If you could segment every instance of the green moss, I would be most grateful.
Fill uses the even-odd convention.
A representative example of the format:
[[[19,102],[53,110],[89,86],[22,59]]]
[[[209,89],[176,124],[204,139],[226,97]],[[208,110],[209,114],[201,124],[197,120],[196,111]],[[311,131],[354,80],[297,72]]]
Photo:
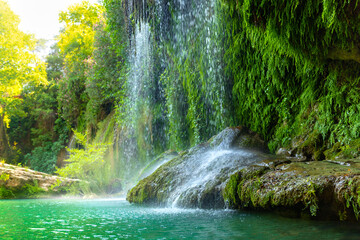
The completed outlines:
[[[303,138],[304,146],[300,149],[317,161],[325,158],[322,152],[337,142],[345,145],[359,138],[359,111],[360,95],[358,91],[359,75],[359,58],[355,56],[344,58],[342,54],[334,56],[334,50],[345,51],[356,47],[359,34],[357,18],[350,9],[359,9],[358,1],[354,0],[341,4],[334,0],[324,2],[319,0],[298,2],[294,1],[280,1],[266,0],[261,2],[254,0],[229,1],[224,0],[223,10],[226,42],[224,60],[227,65],[227,75],[234,81],[233,92],[236,109],[236,118],[242,124],[263,135],[265,139],[270,141],[269,146],[270,150],[275,151],[280,147],[285,147],[291,145],[293,139],[297,137]]]
[[[25,184],[22,188],[18,193],[18,195],[23,197],[26,198],[37,198],[44,194],[46,191],[38,186],[38,182],[36,181],[35,180],[33,184]]]
[[[226,205],[231,208],[235,208],[239,206],[240,205],[239,198],[237,192],[237,188],[239,184],[239,182],[241,178],[241,173],[239,172],[232,175],[231,176],[224,190],[223,196],[225,201]]]
[[[54,192],[50,191],[46,191],[38,186],[38,183],[39,182],[35,181],[31,184],[27,183],[21,187],[11,187],[1,186],[0,189],[0,199],[14,199],[33,198],[38,198],[46,195],[50,195]]]
[[[319,208],[318,206],[317,189],[316,184],[310,180],[308,178],[307,183],[308,183],[307,186],[308,186],[303,198],[303,201],[305,205],[305,208],[309,208],[311,215],[312,216],[316,216],[316,213]]]
[[[111,142],[113,141],[115,124],[116,122],[116,118],[114,112],[112,112],[102,121],[98,123],[98,129],[95,137],[93,141],[96,143],[106,143]]]
[[[349,159],[358,158],[360,155],[360,139],[356,139],[356,140],[351,141],[347,144],[346,144],[339,142],[335,143],[332,147],[324,152],[326,159]]]
[[[352,208],[353,212],[355,216],[356,220],[359,220],[360,214],[360,179],[357,177],[358,178],[354,178],[347,181],[347,188],[345,194],[344,192],[344,196],[346,201],[346,208]]]
[[[342,220],[349,219],[358,219],[360,215],[360,183],[358,175],[360,172],[357,161],[346,161],[338,160],[338,162],[329,161],[311,162],[281,162],[272,164],[270,168],[256,166],[248,167],[231,176],[226,186],[223,194],[225,200],[229,203],[228,206],[232,208],[244,208],[257,209],[278,210],[282,212],[291,210],[296,216],[300,216],[319,217],[330,216],[334,218],[338,215]]]

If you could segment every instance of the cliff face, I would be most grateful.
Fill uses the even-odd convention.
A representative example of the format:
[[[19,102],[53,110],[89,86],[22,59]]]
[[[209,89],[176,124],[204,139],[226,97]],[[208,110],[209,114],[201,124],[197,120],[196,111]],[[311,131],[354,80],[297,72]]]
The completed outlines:
[[[17,198],[30,198],[37,197],[43,195],[50,195],[59,193],[66,187],[79,180],[70,179],[66,179],[40,172],[28,169],[28,168],[19,167],[3,163],[0,163],[0,199]]]
[[[270,149],[275,151],[280,147],[292,146],[308,158],[319,160],[329,159],[324,152],[338,143],[344,148],[353,145],[354,140],[359,138],[359,67],[358,55],[359,49],[359,23],[358,19],[359,3],[355,0],[341,4],[336,0],[324,1],[319,0],[298,2],[294,1],[264,0],[261,4],[254,0],[231,1],[225,0],[224,23],[227,43],[224,61],[228,64],[227,73],[234,82],[233,91],[236,107],[236,116],[240,123],[263,135],[269,142]]]

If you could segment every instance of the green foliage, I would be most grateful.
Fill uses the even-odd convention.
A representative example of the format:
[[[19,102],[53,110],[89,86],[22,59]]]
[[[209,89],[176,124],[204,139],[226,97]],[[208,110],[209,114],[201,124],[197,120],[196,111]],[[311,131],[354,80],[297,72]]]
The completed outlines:
[[[5,182],[9,179],[10,175],[6,173],[2,173],[0,176],[0,181],[4,181]]]
[[[50,173],[54,172],[58,154],[61,149],[63,149],[67,139],[68,131],[62,118],[58,118],[58,101],[57,103],[58,89],[57,81],[62,75],[63,59],[59,54],[59,49],[55,43],[46,59],[47,63],[46,71],[48,75],[48,85],[42,85],[28,84],[23,90],[21,94],[23,101],[17,105],[18,111],[25,114],[16,114],[11,117],[8,131],[9,139],[17,153],[16,162],[30,166],[34,169],[40,171]]]
[[[9,123],[10,116],[22,115],[26,114],[19,109],[18,106],[21,102],[20,94],[25,85],[32,84],[37,84],[42,83],[46,84],[45,64],[36,56],[34,52],[37,41],[33,37],[32,35],[26,34],[19,30],[18,26],[20,22],[19,17],[12,12],[6,1],[0,1],[0,75],[0,156],[8,159],[13,158],[12,153],[9,143],[6,128]]]
[[[288,145],[295,136],[305,136],[313,131],[319,131],[327,147],[339,141],[346,144],[357,138],[359,97],[358,88],[358,59],[352,50],[359,33],[358,22],[350,9],[358,8],[357,1],[348,1],[340,4],[336,1],[289,1],[285,3],[281,1],[260,1],[247,0],[238,2],[226,1],[222,6],[224,25],[226,36],[224,61],[227,66],[226,72],[228,77],[234,80],[233,94],[236,106],[236,118],[239,124],[245,125],[262,134],[264,138],[270,141],[269,147],[274,152],[278,147]],[[348,51],[348,56],[343,52]]]
[[[94,50],[91,58],[87,59],[86,86],[86,92],[90,98],[86,108],[86,120],[88,127],[95,130],[97,123],[105,118],[113,109],[116,101],[122,97],[120,75],[120,71],[123,58],[118,56],[113,48],[111,40],[110,33],[106,31],[105,19],[101,19],[95,26],[95,31]]]
[[[45,190],[39,187],[37,181],[33,181],[35,182],[32,184],[26,184],[22,187],[21,192],[20,194],[24,197],[29,198],[36,198],[40,196],[41,194],[45,192]]]
[[[40,188],[37,181],[32,182],[31,184],[27,183],[25,184],[21,187],[16,187],[0,186],[0,199],[5,199],[24,198],[37,198],[39,197],[46,192],[44,189]]]
[[[346,208],[352,208],[355,216],[356,220],[359,220],[360,212],[360,187],[358,179],[351,179],[353,180],[348,180],[347,184],[346,184],[348,188],[346,192],[344,193],[344,197],[346,200]]]
[[[125,12],[121,0],[104,0],[103,4],[106,10],[106,19],[107,25],[106,30],[110,35],[113,50],[114,50],[119,58],[123,58],[126,56],[127,44],[127,38],[128,34],[127,34],[125,26],[127,25],[126,21]],[[118,63],[121,64],[121,62]]]
[[[78,143],[82,145],[84,149],[67,149],[70,153],[70,158],[64,161],[68,162],[64,168],[57,169],[56,173],[60,175],[61,177],[76,178],[83,180],[79,185],[80,191],[84,193],[99,192],[103,191],[106,183],[104,181],[106,180],[105,176],[107,173],[108,168],[104,163],[104,157],[106,152],[108,148],[108,144],[100,143],[87,143],[86,136],[80,133],[81,132],[74,131],[74,134]]]
[[[317,196],[316,193],[316,186],[312,181],[308,179],[307,181],[308,185],[308,187],[307,191],[304,196],[303,203],[304,201],[305,208],[309,208],[311,215],[312,216],[316,216],[317,210],[319,209]]]
[[[10,199],[15,197],[15,196],[14,192],[10,189],[9,189],[4,186],[0,186],[0,199]]]
[[[64,64],[64,60],[62,56],[60,54],[60,50],[57,44],[55,43],[52,47],[51,45],[51,50],[50,54],[46,57],[46,62],[47,64],[46,69],[48,81],[50,81],[54,82],[59,80],[62,76],[62,69]]]
[[[86,92],[86,72],[88,71],[86,62],[90,59],[94,49],[94,39],[95,33],[94,28],[97,22],[98,22],[103,10],[101,6],[97,4],[93,5],[85,1],[82,3],[71,6],[68,11],[60,13],[60,21],[65,24],[65,27],[58,38],[59,40],[58,44],[60,52],[64,59],[64,77],[59,80],[59,94],[58,99],[60,112],[63,119],[66,120],[70,127],[76,127],[78,124],[78,118],[84,115],[87,103],[89,98]]]
[[[65,122],[61,119],[57,117],[57,93],[58,89],[56,84],[52,83],[46,86],[42,85],[36,86],[30,85],[22,92],[24,101],[18,108],[29,114],[22,116],[15,116],[11,118],[9,133],[10,142],[14,143],[14,149],[17,149],[19,156],[18,162],[25,164],[36,170],[49,173],[53,173],[54,172],[58,154],[65,144],[67,140],[68,132]]]

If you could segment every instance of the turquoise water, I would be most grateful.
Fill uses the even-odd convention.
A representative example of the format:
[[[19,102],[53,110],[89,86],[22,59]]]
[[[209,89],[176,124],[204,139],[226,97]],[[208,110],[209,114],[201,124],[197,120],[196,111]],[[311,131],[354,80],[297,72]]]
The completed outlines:
[[[272,214],[240,212],[225,210],[202,210],[159,208],[151,208],[131,205],[124,200],[116,199],[81,200],[59,199],[49,200],[6,200],[0,201],[0,239],[140,239],[266,239],[360,239],[360,230],[357,225],[333,222],[320,222],[283,218]]]

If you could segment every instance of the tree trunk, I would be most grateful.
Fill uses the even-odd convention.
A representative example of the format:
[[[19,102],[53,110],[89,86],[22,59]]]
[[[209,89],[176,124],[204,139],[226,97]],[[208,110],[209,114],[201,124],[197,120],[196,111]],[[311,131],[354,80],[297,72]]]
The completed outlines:
[[[0,159],[3,159],[8,160],[11,155],[11,149],[8,140],[5,123],[4,122],[4,114],[0,114]]]

